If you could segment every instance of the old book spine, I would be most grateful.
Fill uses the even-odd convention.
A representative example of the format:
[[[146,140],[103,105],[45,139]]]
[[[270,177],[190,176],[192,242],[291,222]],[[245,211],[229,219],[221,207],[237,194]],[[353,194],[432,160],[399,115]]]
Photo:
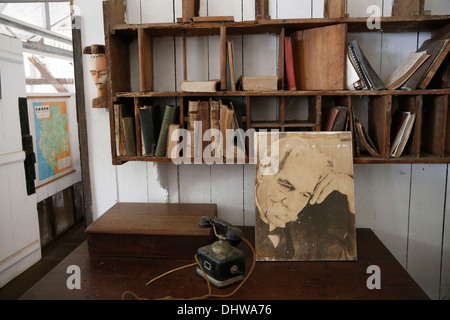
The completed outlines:
[[[210,138],[209,136],[205,136],[206,131],[210,128],[210,102],[208,101],[201,101],[199,104],[199,118],[201,122],[202,130],[201,129],[202,135],[202,150],[204,150],[206,146],[208,146]]]
[[[170,125],[174,122],[175,112],[175,106],[166,106],[162,123],[160,133],[158,139],[155,155],[157,157],[164,157],[166,154],[167,143],[168,131]]]
[[[286,71],[286,75],[288,87],[288,90],[292,91],[296,91],[297,90],[296,85],[294,67],[293,55],[292,42],[291,37],[285,37],[285,49]]]
[[[134,119],[132,116],[122,117],[122,122],[125,141],[125,152],[127,156],[136,156],[137,153],[136,148],[136,141],[135,132]]]
[[[158,134],[161,128],[158,128],[159,120],[159,116],[156,111],[158,107],[154,106],[150,106],[148,107],[144,107],[139,110],[139,115],[142,133],[144,147],[145,151],[144,155],[149,156],[154,156],[157,142]]]

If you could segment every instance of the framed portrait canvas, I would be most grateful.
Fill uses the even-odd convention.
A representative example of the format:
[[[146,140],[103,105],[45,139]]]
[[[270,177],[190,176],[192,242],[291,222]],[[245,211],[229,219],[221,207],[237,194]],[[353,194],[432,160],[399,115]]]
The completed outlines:
[[[255,247],[258,261],[330,261],[357,260],[356,243],[352,141],[350,132],[280,132],[275,135],[268,133],[256,133],[255,200],[256,212],[255,233]]]

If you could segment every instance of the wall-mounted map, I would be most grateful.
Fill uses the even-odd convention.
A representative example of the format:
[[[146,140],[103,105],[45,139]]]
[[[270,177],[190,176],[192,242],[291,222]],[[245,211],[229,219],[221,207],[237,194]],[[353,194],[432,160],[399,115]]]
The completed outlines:
[[[43,101],[49,99],[42,99],[42,101],[31,101],[34,115],[36,161],[37,173],[37,187],[62,175],[72,168],[71,159],[69,134],[68,125],[67,106],[66,101]]]

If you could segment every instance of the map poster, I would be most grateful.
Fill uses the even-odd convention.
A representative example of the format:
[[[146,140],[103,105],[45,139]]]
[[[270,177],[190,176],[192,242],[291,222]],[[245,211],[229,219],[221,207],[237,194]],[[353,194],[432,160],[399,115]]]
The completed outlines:
[[[66,101],[33,101],[32,104],[34,118],[35,138],[36,161],[37,173],[37,186],[41,185],[55,179],[64,174],[72,168],[68,124],[67,106]]]

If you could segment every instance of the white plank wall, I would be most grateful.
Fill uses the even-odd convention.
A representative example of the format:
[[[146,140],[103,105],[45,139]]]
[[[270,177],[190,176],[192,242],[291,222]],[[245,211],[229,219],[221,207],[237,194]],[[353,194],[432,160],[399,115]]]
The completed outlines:
[[[443,165],[355,165],[355,193],[358,227],[372,228],[397,259],[410,273],[432,299],[450,299],[450,293],[450,206],[448,202],[448,165]],[[91,166],[91,179],[93,186],[93,206],[94,218],[98,217],[117,201],[162,202],[217,203],[220,217],[238,225],[254,225],[254,168],[250,165],[180,165],[131,162],[117,167],[111,166],[108,114],[101,110],[89,109],[88,113]],[[429,33],[363,33],[349,35],[349,40],[357,39],[373,66],[383,79],[426,39],[430,37]],[[234,43],[237,75],[277,75],[278,40],[276,35],[229,36]],[[182,38],[168,38],[155,39],[155,90],[177,90],[183,78]],[[219,78],[218,47],[218,36],[189,38],[187,42],[188,56],[188,79],[193,81]],[[128,0],[127,23],[174,22],[181,16],[181,0]],[[323,0],[270,0],[270,14],[272,18],[323,18]],[[236,21],[255,20],[254,0],[201,0],[200,15],[233,15]],[[102,43],[101,6],[96,2],[85,0],[75,0],[83,15],[83,45]],[[384,17],[391,15],[392,0],[348,0],[348,12],[350,16],[369,16],[367,9],[369,5],[378,5]],[[258,112],[254,111],[254,119],[277,119],[277,99],[261,99],[258,103]],[[450,1],[444,0],[426,1],[426,8],[434,14],[450,14]],[[353,103],[357,108],[356,112],[363,115],[367,106],[367,99],[354,98]],[[89,85],[86,101],[91,100],[95,93]]]

